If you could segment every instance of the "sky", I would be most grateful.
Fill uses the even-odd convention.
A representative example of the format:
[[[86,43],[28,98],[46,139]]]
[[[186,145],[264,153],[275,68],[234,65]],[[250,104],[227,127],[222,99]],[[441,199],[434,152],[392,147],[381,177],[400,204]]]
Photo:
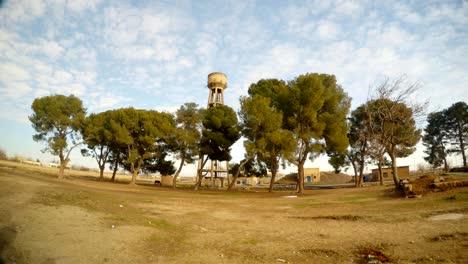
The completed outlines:
[[[49,161],[53,159],[51,155],[42,153],[43,144],[31,140],[34,132],[27,117],[32,114],[30,106],[35,98],[55,94],[74,95],[80,98],[90,113],[131,106],[136,108],[174,111],[186,102],[194,102],[206,108],[208,94],[207,75],[212,72],[224,72],[228,78],[228,87],[224,93],[226,104],[238,111],[240,96],[245,95],[250,84],[266,78],[290,80],[299,75],[312,72],[334,74],[342,87],[352,98],[352,108],[359,106],[369,97],[368,89],[387,77],[392,79],[405,75],[410,82],[419,82],[420,88],[414,99],[429,102],[427,112],[442,110],[459,101],[468,102],[468,1],[376,1],[340,0],[334,1],[236,0],[228,1],[150,0],[146,1],[68,0],[0,0],[0,145],[8,154]],[[414,166],[423,162],[423,148],[420,143],[415,154],[399,161],[400,165]],[[94,166],[94,160],[82,158],[78,150],[71,155],[71,164]],[[238,141],[233,148],[233,161],[243,158],[242,142]],[[325,170],[330,169],[325,156],[308,165]],[[192,168],[188,167],[181,173],[190,174]],[[454,157],[453,164],[462,163]]]

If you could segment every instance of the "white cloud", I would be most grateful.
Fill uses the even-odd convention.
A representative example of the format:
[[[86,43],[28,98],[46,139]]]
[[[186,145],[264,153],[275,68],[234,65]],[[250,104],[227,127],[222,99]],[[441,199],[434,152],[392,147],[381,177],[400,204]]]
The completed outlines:
[[[21,1],[6,1],[5,6],[0,9],[0,15],[5,19],[14,23],[22,22],[21,23],[29,22],[35,19],[44,15],[45,8],[45,4],[43,0],[23,0]]]
[[[56,42],[55,41],[43,40],[41,43],[39,48],[41,52],[53,60],[57,59],[58,58],[63,54],[64,50],[65,49]]]
[[[71,74],[65,71],[61,70],[58,70],[54,72],[53,79],[58,83],[66,83],[71,81],[73,77]]]
[[[32,91],[32,89],[28,84],[21,82],[10,82],[12,83],[7,83],[6,82],[5,87],[1,88],[2,93],[8,98],[8,100],[21,98],[22,97],[28,94]]]
[[[328,40],[329,39],[335,39],[341,32],[339,25],[333,22],[328,21],[324,21],[324,22],[319,23],[317,27],[317,32],[318,36],[322,39]]]
[[[19,81],[28,80],[31,78],[29,71],[15,64],[7,62],[8,63],[0,63],[0,81],[5,82]]]
[[[101,1],[99,0],[77,0],[73,1],[67,1],[67,5],[68,9],[76,13],[81,13],[88,10],[95,11],[97,6],[98,6]]]

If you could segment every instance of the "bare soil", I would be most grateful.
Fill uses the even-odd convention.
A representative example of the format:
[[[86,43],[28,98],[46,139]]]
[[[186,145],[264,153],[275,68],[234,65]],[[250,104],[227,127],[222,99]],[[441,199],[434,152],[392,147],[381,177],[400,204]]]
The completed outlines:
[[[405,199],[394,195],[391,187],[379,186],[361,188],[310,190],[294,199],[287,199],[280,197],[294,194],[289,191],[278,191],[272,194],[265,192],[231,192],[206,190],[195,192],[189,189],[177,189],[140,185],[133,186],[122,184],[94,181],[70,176],[64,180],[58,180],[51,173],[0,161],[0,263],[229,263],[379,263],[468,263],[468,222],[465,217],[468,212],[468,187],[463,187],[426,195],[418,199]],[[431,216],[450,213],[464,214],[462,219],[436,221],[430,220]]]

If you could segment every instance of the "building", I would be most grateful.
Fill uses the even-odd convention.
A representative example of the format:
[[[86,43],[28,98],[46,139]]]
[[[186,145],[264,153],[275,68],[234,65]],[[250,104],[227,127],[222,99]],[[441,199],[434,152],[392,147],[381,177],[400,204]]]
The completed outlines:
[[[409,177],[409,166],[401,166],[397,167],[397,173],[400,179],[401,178],[405,178]],[[384,167],[383,166],[382,171],[383,180],[388,180],[392,179],[392,177],[393,169],[390,167]],[[379,181],[379,172],[378,168],[372,170],[371,178],[370,180],[376,182],[374,181]]]
[[[304,168],[304,183],[316,183],[320,182],[320,172],[319,168]]]
[[[259,178],[254,176],[248,177],[239,176],[236,181],[235,186],[254,186],[258,184],[259,182]]]

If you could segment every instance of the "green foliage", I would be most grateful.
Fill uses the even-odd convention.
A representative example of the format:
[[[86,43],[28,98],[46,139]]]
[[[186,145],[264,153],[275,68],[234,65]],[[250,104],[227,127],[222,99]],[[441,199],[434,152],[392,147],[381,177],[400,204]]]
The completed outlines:
[[[136,175],[142,168],[151,171],[160,170],[168,171],[168,163],[163,161],[168,149],[168,144],[172,141],[175,130],[175,122],[172,115],[151,110],[142,110],[131,108],[124,108],[110,111],[110,128],[113,132],[113,142],[117,149],[124,150],[122,162],[125,168],[133,173],[132,183],[135,183]]]
[[[402,188],[399,185],[399,178],[397,174],[397,157],[405,157],[411,154],[415,151],[415,146],[419,141],[421,134],[421,130],[417,129],[413,115],[413,109],[409,107],[403,102],[395,101],[385,98],[381,98],[370,101],[366,104],[366,110],[369,121],[369,128],[372,132],[373,138],[376,142],[384,147],[391,159],[393,170],[393,177],[394,183],[397,188]]]
[[[203,124],[202,137],[200,141],[200,150],[201,154],[206,155],[212,160],[225,161],[231,159],[230,150],[231,146],[240,138],[240,131],[236,114],[230,107],[221,104],[220,106],[209,108],[205,113],[203,120]]]
[[[94,157],[97,162],[100,169],[100,179],[103,180],[103,172],[107,161],[111,151],[119,151],[116,146],[114,142],[114,136],[116,133],[112,130],[111,121],[112,116],[111,111],[107,111],[96,114],[92,114],[85,119],[84,125],[81,132],[85,143],[88,149],[82,149],[81,151],[84,156],[90,156]]]
[[[201,131],[202,111],[197,104],[193,103],[186,103],[177,110],[176,115],[176,120],[177,128],[175,132],[174,149],[178,157],[181,161],[179,168],[175,176],[175,179],[180,172],[185,162],[190,164],[194,162],[199,150],[198,146],[201,136],[200,129]],[[177,181],[174,179],[174,183]]]
[[[349,111],[350,103],[350,99],[340,86],[336,83],[336,78],[332,75],[311,73],[309,74],[301,75],[288,83],[289,89],[288,104],[285,105],[283,112],[285,115],[286,127],[293,132],[297,141],[296,158],[295,163],[298,167],[298,191],[303,192],[303,167],[307,158],[313,159],[325,151],[341,153],[345,152],[348,145],[348,141],[345,120]]]
[[[241,169],[241,173],[246,176],[249,177],[253,176],[258,177],[266,177],[267,175],[267,167],[265,163],[261,161],[257,158],[253,158],[248,160]],[[236,173],[239,168],[241,163],[242,163],[246,160],[244,159],[239,163],[233,163],[229,164],[229,173],[233,175],[236,174]]]
[[[428,123],[425,129],[424,128],[423,144],[426,148],[425,153],[429,156],[423,157],[427,162],[432,165],[433,168],[437,168],[446,163],[447,151],[445,145],[447,144],[446,139],[446,134],[443,128],[445,121],[445,116],[443,112],[433,112],[428,115],[427,121]]]
[[[350,107],[350,99],[347,95],[337,83],[335,76],[326,74],[308,73],[310,74],[301,75],[291,81],[286,85],[284,81],[276,80],[262,80],[250,86],[249,91],[250,96],[254,98],[255,95],[265,97],[271,100],[270,106],[276,111],[282,114],[282,120],[281,129],[271,133],[279,133],[283,130],[287,130],[295,139],[295,149],[296,157],[289,160],[298,166],[299,176],[303,178],[303,168],[305,161],[309,158],[313,159],[322,153],[326,150],[331,152],[344,153],[348,144],[346,133],[345,119]],[[281,136],[278,134],[271,137],[277,141],[283,141]],[[299,179],[299,192],[303,191],[303,181]]]
[[[295,147],[294,139],[290,131],[282,129],[282,125],[283,115],[273,105],[272,99],[258,94],[254,94],[249,97],[240,97],[241,108],[239,115],[241,120],[242,134],[248,140],[243,143],[249,157],[257,156],[258,160],[262,163],[267,164],[272,175],[273,180],[279,167],[280,160],[284,158],[290,159],[294,153]],[[249,91],[253,93],[254,88],[263,92],[268,95],[272,95],[275,93],[267,93],[268,89],[277,89],[277,86],[264,87],[273,84],[284,84],[276,80],[262,80],[255,84],[251,85]],[[244,166],[250,166],[248,161]]]
[[[328,161],[330,165],[334,168],[335,173],[339,173],[341,172],[341,168],[348,166],[349,162],[346,158],[346,155],[344,154],[340,154],[334,153],[329,155],[329,159]]]
[[[72,95],[68,96],[60,95],[53,95],[40,98],[36,98],[33,102],[31,107],[33,112],[29,119],[37,133],[32,137],[36,141],[47,143],[44,151],[50,152],[51,154],[59,156],[61,167],[59,171],[59,177],[63,177],[63,170],[68,162],[70,153],[73,148],[77,146],[77,141],[79,137],[78,131],[83,127],[86,111],[80,99]],[[69,149],[69,140],[72,141],[73,146]]]
[[[350,105],[350,99],[340,86],[336,84],[336,78],[332,75],[311,73],[300,76],[293,80],[289,84],[289,103],[285,107],[284,112],[287,118],[287,122],[286,127],[293,131],[299,143],[299,148],[305,148],[304,154],[313,152],[320,153],[326,149],[330,151],[335,151],[343,153],[348,145],[347,132],[345,123],[346,115],[348,114]],[[302,159],[302,157],[297,158]]]
[[[467,167],[467,161],[465,152],[467,147],[466,143],[468,140],[468,105],[464,102],[457,102],[450,107],[444,111],[446,119],[443,128],[446,134],[447,139],[453,147],[447,151],[450,153],[454,153],[461,154],[463,159],[463,166]]]
[[[448,108],[438,112],[430,113],[427,120],[428,123],[424,131],[423,143],[426,147],[425,153],[428,155],[424,159],[436,168],[444,164],[446,170],[448,169],[446,159],[447,155],[451,153],[461,154],[462,156],[464,166],[467,166],[466,159],[466,143],[468,140],[468,105],[464,102],[457,102]],[[450,149],[449,146],[453,146]]]
[[[44,141],[47,145],[45,151],[49,151],[52,155],[62,155],[67,149],[69,143],[68,138],[74,139],[78,137],[77,131],[82,127],[85,116],[85,110],[80,99],[72,95],[68,96],[60,95],[53,95],[35,99],[31,107],[33,112],[29,119],[37,133],[32,137],[36,141]]]

